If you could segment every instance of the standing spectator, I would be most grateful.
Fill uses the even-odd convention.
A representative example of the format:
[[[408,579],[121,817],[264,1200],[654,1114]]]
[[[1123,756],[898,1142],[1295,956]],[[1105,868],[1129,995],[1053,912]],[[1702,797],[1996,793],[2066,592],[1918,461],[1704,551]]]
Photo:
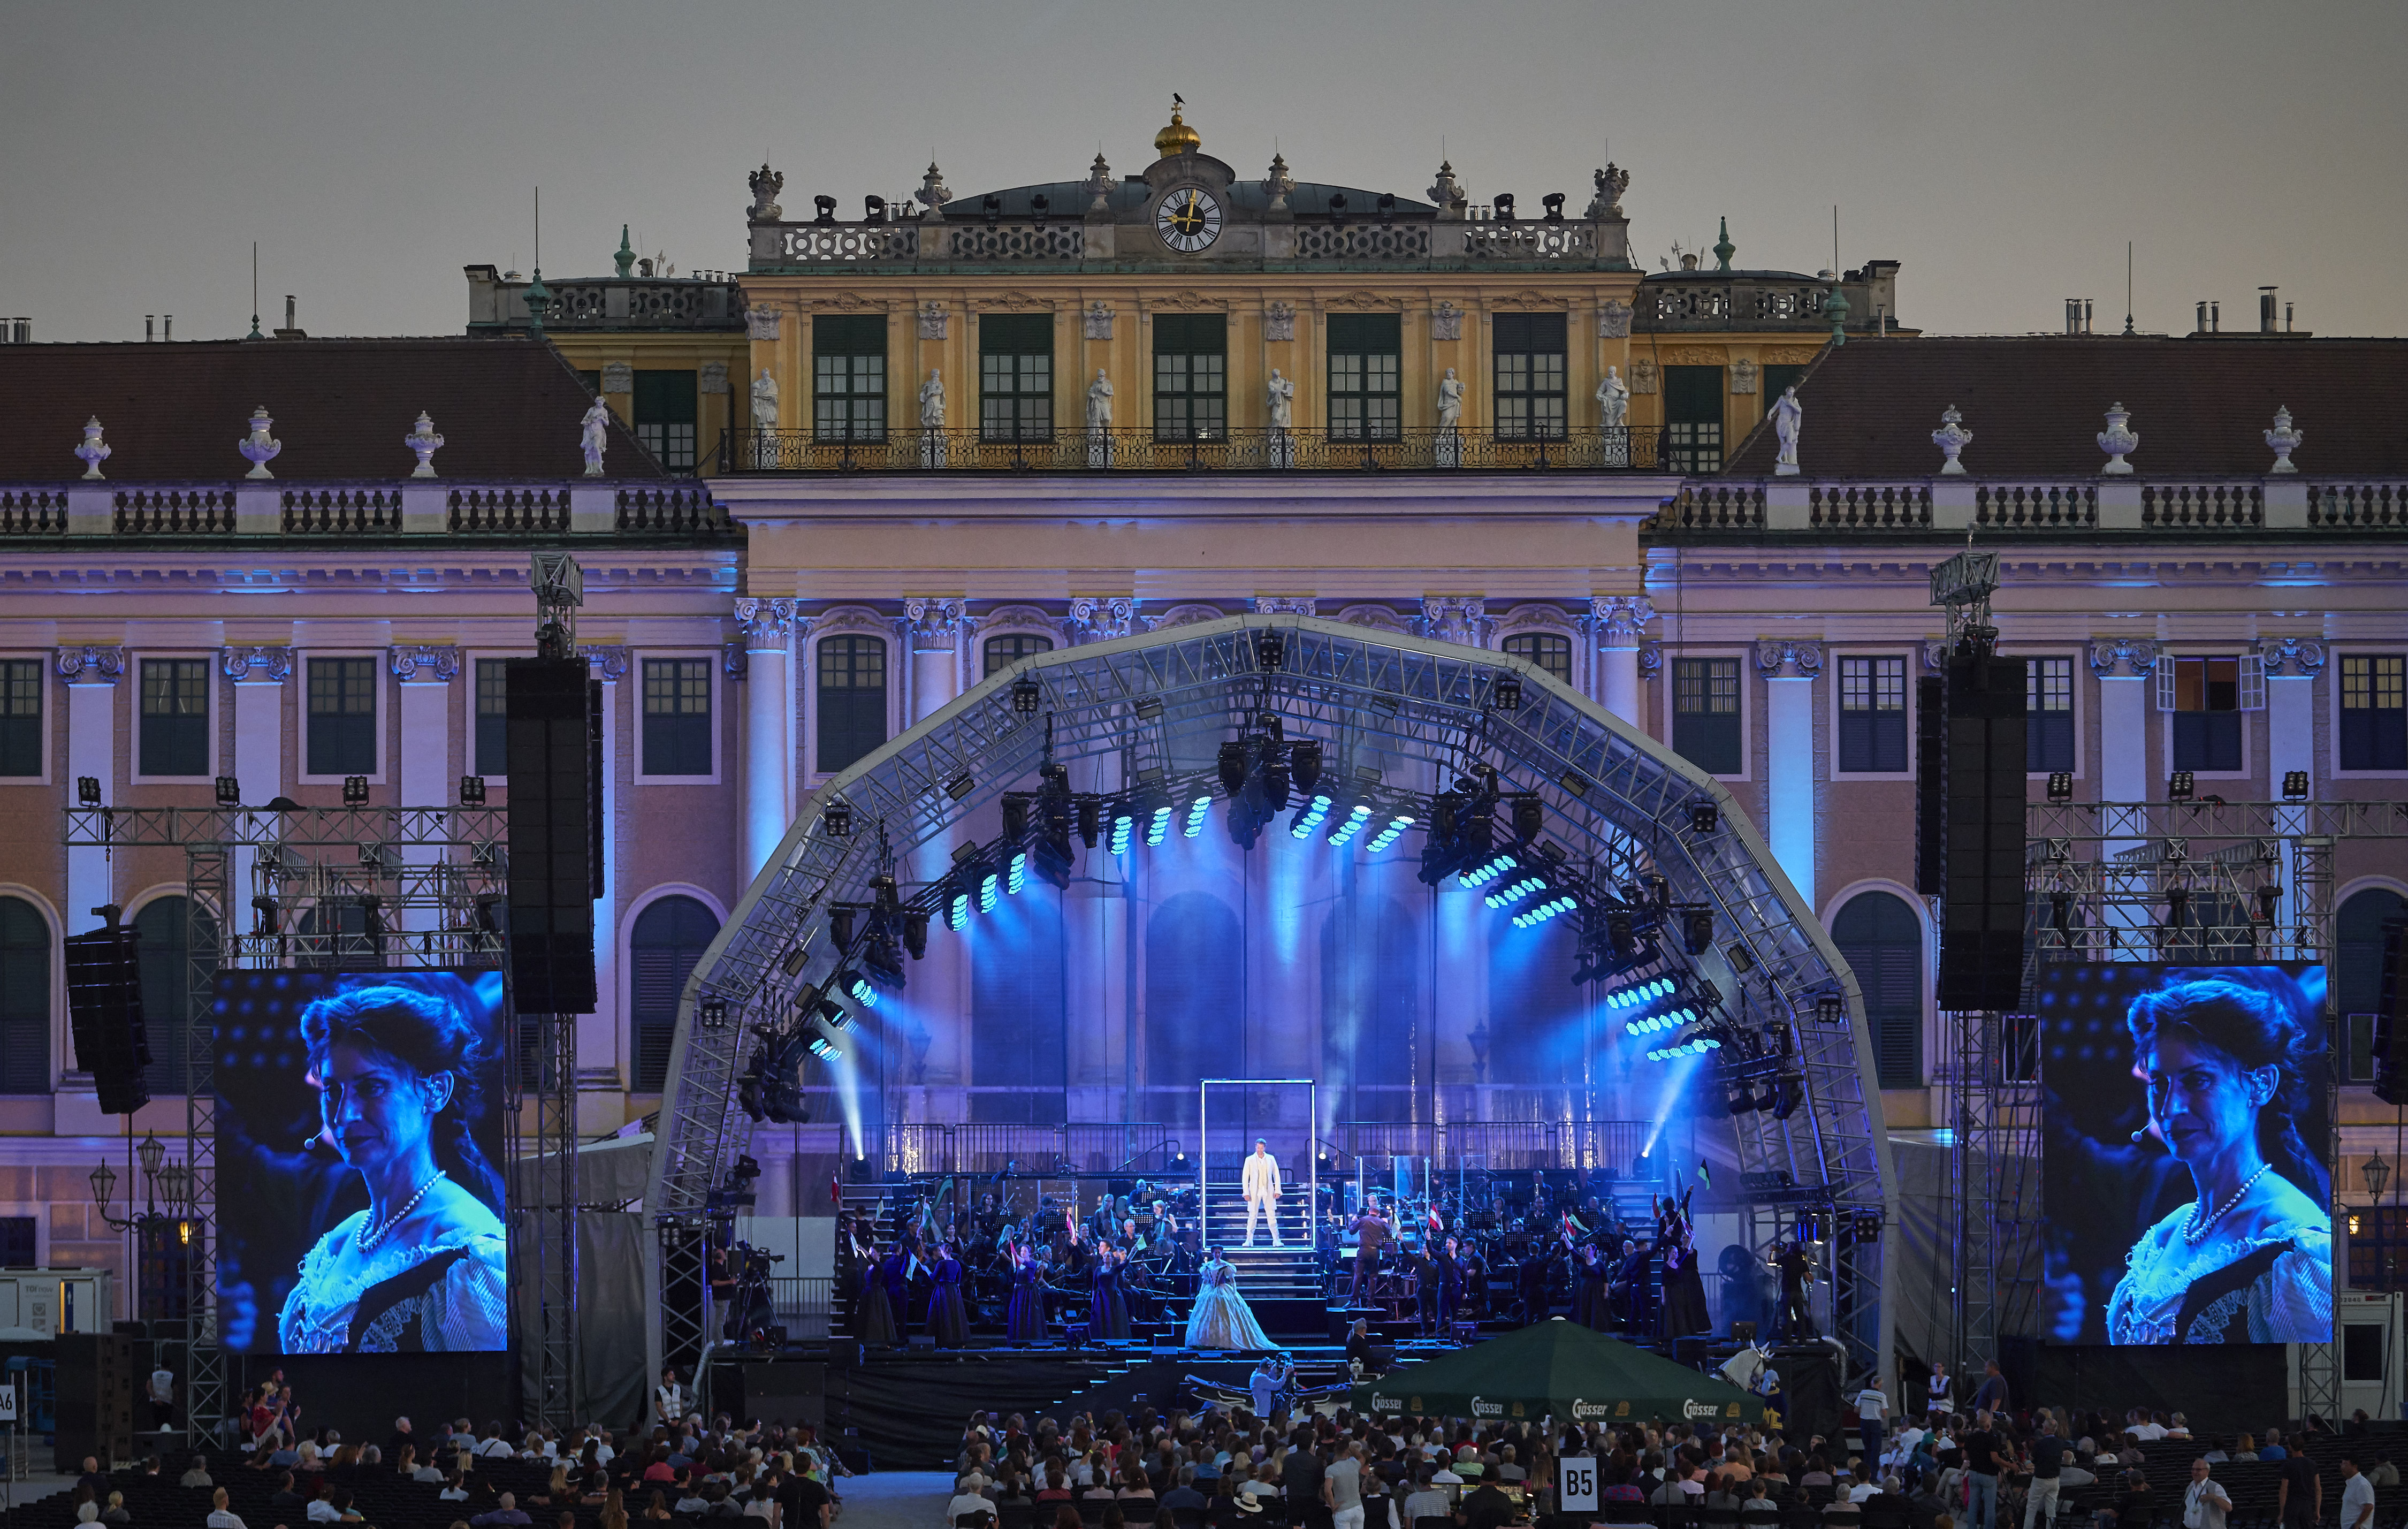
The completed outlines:
[[[1970,1488],[1968,1510],[1968,1529],[1997,1529],[1997,1499],[2002,1467],[2006,1463],[1998,1435],[1993,1432],[1992,1415],[1985,1410],[1975,1414],[1975,1425],[1960,1440]],[[2211,1529],[2223,1529],[2219,1523]]]
[[[2191,1481],[2185,1493],[2184,1529],[2227,1529],[2227,1519],[2232,1506],[2230,1498],[2221,1484],[2212,1479],[2210,1464],[2203,1459],[2196,1459],[2191,1468]],[[2367,1492],[2367,1504],[2371,1512],[2372,1502],[2371,1488]],[[2344,1461],[2344,1473],[2352,1473],[2353,1467]],[[2344,1522],[2344,1529],[2351,1528]]]
[[[2279,1466],[2277,1515],[2284,1529],[2309,1529],[2322,1521],[2322,1500],[2321,1479],[2315,1463],[2304,1454],[2285,1454]]]
[[[1985,1365],[1985,1378],[1977,1388],[1971,1399],[1971,1406],[1977,1413],[1985,1411],[2002,1414],[2009,1409],[2008,1389],[1997,1363],[1991,1361]]]
[[[2356,1456],[2358,1451],[2353,1450],[2343,1457],[2341,1466],[2344,1479],[2343,1499],[2338,1529],[2372,1529],[2375,1502],[2373,1484],[2360,1469]],[[2223,1529],[2220,1518],[2217,1522],[2205,1525],[2203,1529]],[[2195,1479],[2202,1473],[2196,1467]]]
[[[1881,1457],[1883,1437],[1889,1403],[1886,1394],[1879,1389],[1877,1376],[1868,1370],[1863,1385],[1854,1398],[1858,1418],[1862,1450],[1867,1475],[1876,1474]]]
[[[1349,1439],[1323,1472],[1322,1501],[1331,1508],[1333,1529],[1361,1529],[1366,1516],[1361,1498],[1362,1464],[1358,1455],[1359,1444]]]
[[[2032,1479],[2027,1497],[2023,1529],[2033,1529],[2035,1519],[2045,1529],[2056,1516],[2060,1486],[2060,1473],[2068,1449],[2059,1435],[2053,1413],[2043,1408],[2040,1415],[2040,1435],[2030,1448]]]

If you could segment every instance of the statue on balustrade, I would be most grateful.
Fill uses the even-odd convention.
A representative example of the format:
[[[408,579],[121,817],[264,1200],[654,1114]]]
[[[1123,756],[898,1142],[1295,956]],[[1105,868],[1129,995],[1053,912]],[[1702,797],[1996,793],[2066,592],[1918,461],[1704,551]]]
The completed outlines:
[[[1448,368],[1438,386],[1438,413],[1440,428],[1451,430],[1459,426],[1464,401],[1464,386],[1454,368]]]
[[[1616,367],[1609,366],[1604,379],[1598,388],[1596,397],[1600,408],[1600,424],[1609,430],[1625,428],[1627,422],[1629,389],[1620,377]]]
[[[1099,368],[1093,382],[1087,390],[1086,423],[1091,431],[1109,429],[1112,423],[1112,404],[1113,389],[1104,369]]]

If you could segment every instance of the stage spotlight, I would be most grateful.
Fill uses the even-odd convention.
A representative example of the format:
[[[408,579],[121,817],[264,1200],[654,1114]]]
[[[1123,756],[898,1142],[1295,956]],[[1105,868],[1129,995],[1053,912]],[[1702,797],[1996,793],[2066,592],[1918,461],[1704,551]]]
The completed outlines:
[[[344,778],[342,787],[342,802],[347,807],[365,806],[368,800],[368,785],[366,775],[351,775]]]
[[[2287,801],[2304,801],[2310,795],[2309,772],[2302,771],[2289,771],[2285,773],[2282,787],[2283,798]]]
[[[1303,841],[1315,833],[1326,819],[1333,804],[1331,798],[1326,794],[1315,794],[1299,805],[1290,829],[1292,838]]]
[[[1753,1089],[1748,1083],[1734,1081],[1727,1086],[1726,1091],[1726,1105],[1727,1113],[1734,1116],[1742,1115],[1755,1112],[1759,1106]]]
[[[811,1056],[825,1060],[833,1060],[841,1056],[841,1050],[825,1037],[813,1034],[807,1043],[807,1048]]]
[[[1198,837],[1208,816],[1212,798],[1207,793],[1199,793],[1191,801],[1187,810],[1183,829],[1183,836],[1189,838]]]
[[[1717,831],[1719,824],[1719,806],[1717,801],[1710,797],[1700,797],[1692,801],[1688,807],[1688,815],[1691,831],[1701,836],[1710,835]]]
[[[974,777],[966,770],[949,781],[945,786],[946,794],[951,800],[958,801],[968,796],[975,787]]]
[[[791,947],[781,959],[781,968],[784,975],[791,978],[799,975],[808,959],[808,944],[799,943]]]
[[[907,954],[914,960],[924,959],[930,918],[927,913],[915,910],[904,914],[902,938]]]
[[[1814,1017],[1818,1023],[1832,1026],[1844,1026],[1849,1022],[1844,999],[1838,994],[1825,993],[1816,996]]]
[[[478,773],[460,776],[458,793],[460,804],[465,807],[481,807],[487,804],[487,786],[485,778]]]
[[[856,1003],[866,1008],[876,1008],[880,1002],[880,994],[868,977],[860,974],[841,973],[830,984]]]
[[[2061,935],[2070,934],[2071,928],[2071,916],[2074,899],[2072,892],[2062,889],[2054,889],[2048,894],[2051,907],[2050,917],[2051,927]]]
[[[1626,962],[1636,959],[1640,948],[1635,917],[1627,911],[1616,911],[1607,915],[1606,925],[1608,936],[1616,957]]]
[[[93,807],[102,805],[102,793],[98,776],[84,775],[78,777],[77,786],[79,805]]]
[[[2193,799],[2195,792],[2195,772],[2186,770],[2172,772],[2168,784],[2168,801],[2187,801]]]
[[[853,829],[853,813],[849,804],[841,801],[832,801],[824,808],[822,821],[824,830],[830,837],[841,839],[850,837]]]
[[[840,954],[853,945],[857,910],[854,905],[846,903],[830,904],[828,916],[830,941]]]
[[[1326,841],[1332,847],[1343,847],[1354,840],[1368,822],[1371,815],[1370,807],[1359,803],[1350,808],[1347,817],[1331,833]]]
[[[2254,891],[2258,906],[2258,922],[2270,925],[2273,922],[2278,905],[2283,896],[2283,887],[2278,884],[2269,882],[2258,886]]]
[[[1525,795],[1514,798],[1512,802],[1510,819],[1514,838],[1525,844],[1535,841],[1543,829],[1543,805],[1535,795]]]
[[[1299,739],[1289,747],[1289,761],[1294,784],[1301,791],[1309,793],[1314,790],[1324,772],[1324,746],[1318,740]]]
[[[956,932],[967,930],[969,919],[970,898],[968,892],[954,892],[948,901],[947,911],[948,928]]]
[[[1515,867],[1518,862],[1515,857],[1510,851],[1500,852],[1473,870],[1463,873],[1459,878],[1462,885],[1468,887],[1477,887],[1496,879],[1505,872]]]
[[[1510,712],[1519,711],[1522,701],[1522,683],[1517,675],[1500,674],[1496,677],[1493,688],[1494,700],[1497,710]]]
[[[1246,743],[1241,740],[1230,740],[1220,743],[1217,759],[1218,775],[1226,794],[1235,797],[1244,790],[1250,770],[1250,761]]]
[[[1683,927],[1684,949],[1689,956],[1704,955],[1711,949],[1713,936],[1713,915],[1710,908],[1693,907],[1684,911]]]
[[[1007,895],[1016,895],[1025,887],[1028,860],[1028,854],[1025,850],[1015,852],[1008,863],[1004,889]]]
[[[1145,842],[1148,847],[1159,846],[1163,843],[1172,813],[1172,807],[1167,802],[1154,805],[1149,815]]]
[[[804,1010],[805,1018],[816,1017],[833,1031],[840,1031],[852,1024],[852,1017],[843,1007],[823,995],[815,997],[814,1003]]]
[[[2047,776],[2046,795],[2047,801],[2054,803],[2070,802],[2073,797],[2073,778],[2071,772],[2053,772]]]
[[[1278,671],[1283,667],[1285,649],[1283,634],[1275,629],[1259,632],[1255,639],[1255,651],[1258,666],[1264,671]]]
[[[1002,836],[1006,842],[1016,844],[1026,838],[1029,823],[1030,800],[1025,793],[1011,793],[1001,798]]]
[[[1787,1120],[1805,1101],[1805,1088],[1802,1078],[1793,1075],[1784,1075],[1778,1080],[1776,1097],[1771,1112],[1777,1120]]]
[[[1134,815],[1126,805],[1115,806],[1112,815],[1109,852],[1116,856],[1125,853],[1129,847],[1134,825]],[[1084,837],[1086,803],[1082,802],[1082,830]],[[1094,846],[1096,840],[1090,836],[1086,841],[1090,848]]]
[[[727,1006],[724,999],[717,995],[707,995],[698,1000],[695,1014],[696,1024],[701,1028],[714,1031],[725,1028],[727,1020]]]
[[[229,808],[240,806],[240,786],[238,776],[221,775],[214,778],[215,799],[217,806]]]
[[[767,1110],[764,1096],[764,1075],[770,1065],[767,1045],[756,1047],[744,1074],[739,1077],[738,1091],[739,1106],[749,1118],[758,1124],[767,1120]]]
[[[1415,819],[1409,815],[1400,815],[1393,818],[1367,845],[1367,853],[1376,854],[1391,846],[1404,832],[1414,825]]]
[[[1042,698],[1040,685],[1033,677],[1024,676],[1014,682],[1010,689],[1011,709],[1016,715],[1033,715],[1040,710]]]
[[[261,895],[252,897],[251,904],[254,914],[254,936],[265,937],[277,935],[281,932],[281,913],[277,900],[270,896]],[[480,900],[479,911],[483,912],[485,900]]]
[[[1101,835],[1102,815],[1102,802],[1099,796],[1090,794],[1078,797],[1075,805],[1077,831],[1083,845],[1091,850],[1096,847]],[[1116,853],[1126,846],[1116,840],[1112,849]]]

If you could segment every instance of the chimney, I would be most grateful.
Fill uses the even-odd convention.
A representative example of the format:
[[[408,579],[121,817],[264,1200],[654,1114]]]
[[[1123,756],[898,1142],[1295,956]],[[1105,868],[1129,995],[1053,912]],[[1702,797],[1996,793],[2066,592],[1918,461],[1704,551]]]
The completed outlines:
[[[274,339],[287,340],[307,339],[306,333],[297,327],[296,317],[296,297],[289,293],[285,297],[286,310],[284,326],[274,331]]]
[[[155,339],[155,315],[145,314],[145,342],[153,342]]]
[[[2276,332],[2276,286],[2267,285],[2259,287],[2259,333],[2271,335]]]
[[[2195,333],[2203,334],[2208,332],[2208,303],[2204,300],[2200,300],[2196,304]]]
[[[2210,314],[2210,333],[2220,333],[2220,302],[2212,300],[2209,305]]]
[[[2083,314],[2085,300],[2077,298],[2067,298],[2065,302],[2065,333],[2070,336],[2084,333]]]
[[[2284,304],[2284,331],[2289,334],[2293,329],[2293,310],[2294,305],[2286,300]]]
[[[2093,299],[2084,298],[2082,302],[2082,332],[2086,335],[2093,332]]]
[[[163,331],[162,338],[163,341],[172,342],[172,314],[163,315]]]

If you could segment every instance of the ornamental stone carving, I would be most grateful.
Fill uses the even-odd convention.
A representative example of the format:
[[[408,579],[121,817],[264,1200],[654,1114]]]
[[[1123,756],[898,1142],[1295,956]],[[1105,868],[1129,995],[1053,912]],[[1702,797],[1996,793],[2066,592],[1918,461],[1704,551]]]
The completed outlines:
[[[781,217],[781,209],[776,200],[785,181],[782,174],[774,172],[767,163],[747,178],[753,200],[747,211],[748,221],[752,223],[774,223]]]
[[[255,409],[249,421],[250,432],[238,444],[238,452],[253,465],[246,477],[251,480],[267,480],[274,478],[266,464],[280,453],[281,441],[272,437],[273,421],[264,405]]]
[[[1759,382],[1759,369],[1756,361],[1741,357],[1731,362],[1729,390],[1733,396],[1752,396],[1757,393]]]
[[[1629,183],[1629,172],[1610,162],[1594,172],[1595,194],[1585,214],[1592,219],[1618,217],[1622,215],[1620,201]]]
[[[1638,645],[1644,627],[1656,618],[1656,612],[1651,600],[1643,595],[1595,596],[1591,601],[1589,620],[1601,642],[1608,646],[1629,647]]]
[[[1190,625],[1207,623],[1223,619],[1226,613],[1215,605],[1192,602],[1172,606],[1158,615],[1146,615],[1143,620],[1148,631],[1157,631]]]
[[[1464,310],[1452,301],[1441,300],[1433,309],[1431,318],[1433,340],[1460,340]]]
[[[1768,679],[1814,679],[1821,673],[1824,662],[1823,644],[1813,641],[1781,639],[1758,641],[1755,656],[1759,670]]]
[[[460,671],[460,651],[456,646],[411,644],[392,646],[388,651],[388,670],[395,680],[406,683],[448,684],[457,678]]]
[[[2114,638],[2096,641],[2089,645],[2089,662],[2095,673],[2103,678],[2138,678],[2151,673],[2158,656],[2158,643],[2148,640]]]
[[[104,426],[94,414],[82,429],[83,440],[73,449],[73,454],[86,464],[86,469],[82,476],[84,480],[99,480],[105,477],[99,464],[112,454],[112,450],[103,440]]]
[[[781,310],[778,307],[767,305],[755,305],[747,308],[744,311],[748,339],[775,341],[780,338]]]
[[[1477,647],[1485,646],[1497,625],[1486,613],[1484,597],[1425,596],[1418,625],[1421,635],[1439,641]]]
[[[1925,669],[1932,673],[1945,673],[1950,663],[1951,646],[1946,641],[1928,641],[1920,644],[1922,661]]]
[[[1959,459],[1962,450],[1974,440],[1973,433],[1963,426],[1961,412],[1952,404],[1943,411],[1941,428],[1931,433],[1931,440],[1943,453],[1944,459],[1940,475],[1965,475],[1967,471]]]
[[[631,652],[627,645],[580,645],[578,651],[588,661],[591,671],[606,683],[615,683],[623,679],[628,671]]]
[[[792,638],[795,622],[795,603],[792,599],[742,597],[734,600],[734,613],[739,630],[755,645],[770,644],[782,645]]]
[[[631,362],[621,360],[606,362],[600,369],[601,392],[608,394],[632,394],[634,371]]]
[[[584,463],[584,476],[602,477],[611,414],[609,406],[597,397],[580,418],[580,450]]]
[[[2327,656],[2324,644],[2319,641],[2296,637],[2261,638],[2258,645],[2266,674],[2271,677],[2314,677],[2325,666]]]
[[[1619,298],[1609,298],[1599,305],[1598,315],[1598,336],[1604,339],[1627,339],[1630,334],[1634,311],[1631,304]]]
[[[70,684],[114,685],[124,671],[123,648],[117,646],[83,645],[58,649],[55,656],[55,669],[59,678]]]
[[[749,678],[749,655],[745,642],[736,642],[723,643],[723,670],[727,678],[740,680]]]
[[[967,613],[967,602],[959,599],[908,598],[904,602],[904,613],[911,652],[951,652],[956,649]]]
[[[942,204],[951,199],[952,195],[936,162],[932,160],[924,177],[922,187],[913,195],[924,208],[924,218],[941,222],[943,218]]]
[[[2128,426],[2131,413],[2118,401],[2105,413],[2108,428],[2096,436],[2098,447],[2110,457],[2100,470],[2102,475],[2131,475],[2135,469],[2125,458],[2140,445],[2140,436]]]
[[[231,646],[221,650],[219,665],[221,673],[231,682],[254,684],[266,683],[284,684],[292,674],[294,654],[292,647],[278,645]]]
[[[1389,606],[1378,604],[1358,604],[1343,608],[1337,618],[1347,624],[1398,635],[1411,635],[1411,624]]]
[[[1090,302],[1083,310],[1085,339],[1111,340],[1113,333],[1113,310],[1108,302],[1098,299]]]
[[[923,302],[918,310],[918,337],[923,339],[944,339],[948,337],[950,313],[946,305],[939,300],[931,299]]]
[[[1265,318],[1265,338],[1267,341],[1292,341],[1295,338],[1296,310],[1294,304],[1283,301],[1274,301],[1268,306]]]
[[[1652,358],[1641,357],[1633,360],[1629,379],[1630,392],[1640,395],[1653,395],[1658,393],[1660,384],[1660,370]]]
[[[430,479],[438,476],[432,464],[433,454],[445,444],[444,437],[435,431],[429,414],[423,410],[411,433],[403,439],[403,444],[416,455],[416,465],[412,478]]]
[[[1462,221],[1466,215],[1469,194],[1454,171],[1451,162],[1443,160],[1426,195],[1437,208],[1439,221]]]
[[[1663,660],[1663,643],[1656,640],[1650,640],[1640,643],[1638,655],[1638,668],[1642,674],[1653,677],[1661,671]]]
[[[724,361],[712,361],[701,364],[698,372],[698,391],[704,396],[724,396],[729,392],[728,368]]]
[[[1253,613],[1262,614],[1294,614],[1311,617],[1316,614],[1317,599],[1312,596],[1290,596],[1256,595],[1252,601]]]
[[[2304,432],[2294,426],[2292,414],[2286,407],[2279,407],[2273,421],[2273,427],[2263,432],[2265,443],[2275,454],[2275,460],[2268,471],[2273,474],[2295,474],[2298,470],[2290,459],[2292,453],[2304,441]]]
[[[1262,185],[1267,196],[1267,211],[1275,216],[1290,214],[1292,210],[1290,199],[1297,186],[1283,153],[1276,152]]]
[[[1080,641],[1089,642],[1113,640],[1129,636],[1140,601],[1126,597],[1102,598],[1080,597],[1069,601],[1068,623]]]

